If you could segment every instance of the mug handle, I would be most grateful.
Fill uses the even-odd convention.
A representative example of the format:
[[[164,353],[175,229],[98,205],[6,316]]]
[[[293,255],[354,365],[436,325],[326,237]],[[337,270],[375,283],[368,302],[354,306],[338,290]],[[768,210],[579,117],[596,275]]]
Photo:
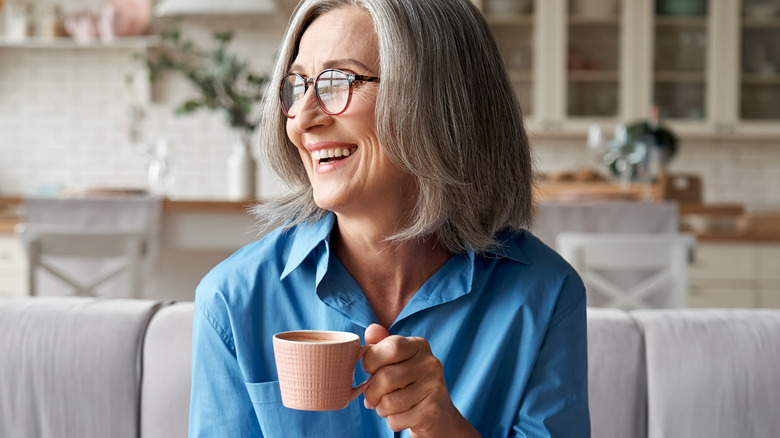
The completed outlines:
[[[371,375],[367,379],[355,387],[353,387],[349,398],[349,402],[353,400],[365,390],[365,388],[371,379]],[[361,360],[362,358],[369,349],[376,344],[368,344],[366,345],[361,345],[359,350],[359,354],[355,365],[357,365],[357,361]]]

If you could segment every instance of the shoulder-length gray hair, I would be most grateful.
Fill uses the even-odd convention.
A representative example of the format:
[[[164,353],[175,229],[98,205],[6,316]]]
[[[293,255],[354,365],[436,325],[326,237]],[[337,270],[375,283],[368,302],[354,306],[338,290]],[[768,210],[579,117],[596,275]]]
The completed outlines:
[[[408,225],[388,239],[399,241],[435,236],[442,245],[454,253],[492,251],[501,245],[496,233],[529,227],[535,209],[532,197],[533,167],[519,105],[491,31],[481,13],[467,0],[308,0],[300,4],[283,39],[262,114],[262,143],[270,165],[291,188],[290,194],[255,207],[256,216],[265,224],[285,222],[288,226],[320,219],[326,212],[315,204],[311,185],[298,152],[286,135],[286,118],[280,109],[275,88],[294,60],[301,36],[311,22],[328,11],[345,6],[358,6],[368,11],[373,18],[379,46],[381,82],[376,109],[377,134],[385,153],[399,168],[415,176],[418,184],[418,197]]]

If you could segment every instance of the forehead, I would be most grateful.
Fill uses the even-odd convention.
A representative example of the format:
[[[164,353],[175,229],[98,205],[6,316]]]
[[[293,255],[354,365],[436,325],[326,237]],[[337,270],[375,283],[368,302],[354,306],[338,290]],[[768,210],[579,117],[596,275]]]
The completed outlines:
[[[320,69],[324,67],[338,67],[338,65],[327,65],[333,61],[344,60],[353,60],[372,69],[378,69],[379,63],[378,44],[372,18],[368,12],[363,9],[352,6],[346,6],[325,13],[314,20],[308,27],[302,35],[299,43],[297,56],[293,61],[293,68],[306,69]],[[349,67],[342,64],[342,68]]]

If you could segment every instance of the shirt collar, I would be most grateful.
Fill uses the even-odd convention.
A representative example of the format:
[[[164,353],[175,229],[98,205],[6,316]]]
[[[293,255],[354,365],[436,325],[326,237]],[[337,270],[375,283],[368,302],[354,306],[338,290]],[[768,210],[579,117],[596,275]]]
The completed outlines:
[[[331,212],[326,215],[323,219],[313,223],[304,223],[299,225],[292,230],[290,252],[280,279],[283,279],[296,269],[313,250],[323,242],[327,240],[333,227],[335,220],[335,215]]]
[[[532,263],[529,258],[521,248],[521,241],[528,236],[526,236],[527,232],[523,230],[516,232],[502,232],[497,236],[497,240],[502,243],[499,248],[488,252],[499,258],[507,258],[514,261],[528,265]]]
[[[330,211],[324,218],[314,223],[303,223],[295,228],[291,237],[292,241],[290,253],[280,279],[283,279],[299,266],[303,261],[315,248],[328,239],[335,222],[335,215]],[[499,248],[490,252],[500,258],[505,258],[525,264],[530,264],[530,260],[520,247],[520,242],[525,237],[526,231],[515,233],[503,232],[497,238],[502,243]],[[468,257],[473,260],[474,254],[470,252]]]

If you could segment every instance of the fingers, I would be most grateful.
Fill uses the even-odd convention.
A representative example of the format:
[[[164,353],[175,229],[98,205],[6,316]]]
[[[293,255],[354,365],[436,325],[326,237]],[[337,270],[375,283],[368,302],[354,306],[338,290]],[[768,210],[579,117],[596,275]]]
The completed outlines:
[[[421,338],[406,338],[390,336],[375,346],[364,357],[364,367],[372,376],[371,381],[365,392],[365,405],[370,408],[377,408],[379,413],[383,416],[404,411],[441,387],[446,387],[443,377],[443,370],[440,361],[434,357],[427,342]]]
[[[365,343],[368,344],[376,344],[384,339],[389,336],[389,332],[382,326],[378,324],[371,324],[366,330],[364,335]]]
[[[421,338],[407,338],[396,335],[388,336],[375,343],[365,354],[363,358],[363,367],[366,372],[373,375],[381,368],[409,360],[421,351],[430,353],[430,348],[427,342]],[[373,343],[369,338],[369,330],[373,325],[367,329],[366,336],[366,344]]]

